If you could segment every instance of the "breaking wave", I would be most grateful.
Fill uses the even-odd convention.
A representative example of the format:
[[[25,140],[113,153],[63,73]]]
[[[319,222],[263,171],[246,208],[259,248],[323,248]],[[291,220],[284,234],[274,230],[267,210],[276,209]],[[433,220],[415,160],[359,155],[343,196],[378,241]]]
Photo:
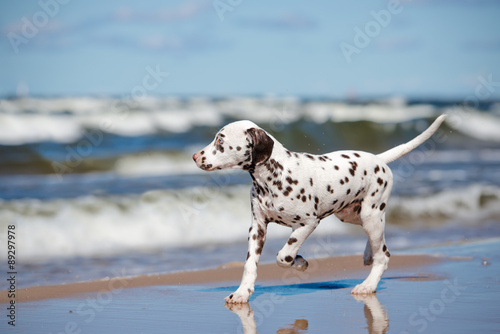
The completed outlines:
[[[251,222],[248,186],[231,186],[227,187],[205,187],[176,190],[149,191],[139,195],[113,196],[88,196],[69,199],[57,199],[45,200],[27,199],[7,201],[0,201],[0,223],[3,232],[8,224],[17,224],[17,239],[22,247],[22,259],[26,263],[60,257],[83,256],[101,256],[158,249],[180,248],[246,242],[248,228]],[[462,189],[447,190],[428,196],[394,196],[388,204],[388,225],[405,226],[411,228],[420,228],[424,225],[450,223],[468,225],[500,218],[500,187],[473,185]],[[333,217],[328,217],[319,226],[314,235],[347,235],[355,229],[361,234],[355,226],[341,223]],[[285,237],[290,233],[290,229],[272,224],[269,229],[269,238]]]

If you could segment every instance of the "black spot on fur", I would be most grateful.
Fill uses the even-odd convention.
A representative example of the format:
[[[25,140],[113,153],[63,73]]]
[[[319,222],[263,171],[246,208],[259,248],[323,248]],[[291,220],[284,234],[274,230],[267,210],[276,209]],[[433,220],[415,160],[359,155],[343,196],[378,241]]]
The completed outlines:
[[[374,170],[375,174],[379,172],[380,171],[380,167],[377,165]]]
[[[293,258],[289,255],[285,257],[285,261],[288,262],[292,262],[293,260]]]
[[[313,186],[313,180],[314,179],[310,178],[310,185]]]
[[[378,178],[377,181],[378,184],[381,185],[385,182],[380,178]]]
[[[259,255],[262,253],[262,248],[260,247],[258,247],[255,251],[256,254]]]
[[[359,158],[361,156],[357,153],[354,153],[354,157],[355,156]]]
[[[346,159],[350,159],[350,157],[348,155],[344,154],[343,154],[340,156]]]
[[[288,241],[288,245],[292,245],[294,243],[298,241],[296,238],[290,238]]]
[[[334,167],[335,170],[339,170],[339,168],[336,164]]]
[[[259,239],[263,239],[265,235],[265,232],[263,227],[259,225],[258,228],[258,237]]]
[[[380,209],[381,211],[385,208],[386,204],[384,203],[383,202],[380,206]]]

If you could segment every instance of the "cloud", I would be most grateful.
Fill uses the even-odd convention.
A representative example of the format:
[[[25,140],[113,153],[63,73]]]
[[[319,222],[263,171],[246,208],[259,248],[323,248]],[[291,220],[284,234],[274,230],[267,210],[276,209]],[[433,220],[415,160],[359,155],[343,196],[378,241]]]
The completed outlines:
[[[225,48],[229,43],[219,39],[198,33],[178,35],[156,33],[151,35],[149,34],[137,36],[125,36],[121,34],[116,34],[94,37],[93,42],[98,44],[105,45],[117,48],[129,49],[135,51],[141,50],[147,52],[169,52],[169,55],[179,54],[184,55],[196,52]]]
[[[210,3],[207,1],[187,1],[175,7],[164,8],[153,12],[138,12],[129,7],[120,7],[114,12],[112,16],[115,21],[124,22],[147,22],[152,23],[163,22],[161,23],[170,22],[174,22],[194,19],[198,16],[212,9]]]
[[[261,17],[247,18],[240,21],[240,25],[255,28],[269,30],[308,30],[316,27],[317,25],[316,21],[302,14],[288,12],[290,13],[283,13],[275,17]]]
[[[46,50],[58,52],[65,49],[78,48],[99,44],[110,47],[129,48],[148,51],[154,50],[184,51],[206,49],[210,47],[212,43],[219,46],[223,43],[217,41],[207,35],[206,29],[192,29],[192,27],[201,24],[200,16],[212,10],[211,4],[205,0],[200,1],[187,1],[177,5],[156,10],[146,11],[136,10],[130,7],[120,7],[113,11],[83,18],[74,22],[63,22],[64,17],[53,18],[26,44],[21,47],[30,50]],[[5,34],[12,32],[22,36],[24,23],[20,20],[0,30]]]

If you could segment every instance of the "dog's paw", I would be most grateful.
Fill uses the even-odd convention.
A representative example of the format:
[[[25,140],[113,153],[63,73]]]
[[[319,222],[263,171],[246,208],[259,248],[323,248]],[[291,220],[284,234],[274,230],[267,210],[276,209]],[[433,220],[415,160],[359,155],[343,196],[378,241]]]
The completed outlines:
[[[362,284],[357,285],[352,289],[351,294],[356,295],[368,295],[376,292],[376,287],[377,286],[373,287],[368,284],[365,284],[365,282],[361,283]]]
[[[302,256],[298,255],[297,255],[294,260],[292,264],[292,267],[297,270],[301,271],[305,271],[308,267],[308,262]]]
[[[247,303],[249,299],[253,292],[251,289],[246,289],[239,288],[239,289],[225,298],[226,303],[235,304],[243,303]]]

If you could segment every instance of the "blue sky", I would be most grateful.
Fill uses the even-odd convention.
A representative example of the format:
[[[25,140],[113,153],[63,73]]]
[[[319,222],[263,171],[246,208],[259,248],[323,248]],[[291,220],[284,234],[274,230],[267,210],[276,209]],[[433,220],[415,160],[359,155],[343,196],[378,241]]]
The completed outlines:
[[[397,96],[418,97],[463,98],[474,93],[482,78],[491,78],[491,98],[500,98],[500,0],[406,0],[396,4],[392,1],[303,1],[196,0],[174,1],[96,1],[66,0],[14,1],[0,0],[0,55],[1,63],[0,96],[22,93],[33,95],[126,95],[143,83],[151,68],[169,74],[146,92],[152,95],[272,95],[344,98]],[[345,57],[341,45],[354,47],[357,51]],[[386,21],[377,21],[373,13],[383,17]]]

